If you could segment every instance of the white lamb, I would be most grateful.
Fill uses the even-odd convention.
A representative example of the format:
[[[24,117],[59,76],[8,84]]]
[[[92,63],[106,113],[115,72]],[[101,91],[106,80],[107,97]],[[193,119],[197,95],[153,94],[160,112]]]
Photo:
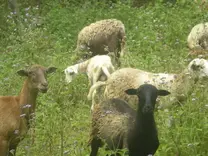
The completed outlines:
[[[155,73],[147,72],[142,70],[131,68],[124,68],[116,71],[110,76],[106,82],[99,82],[95,84],[91,87],[88,96],[88,100],[93,99],[94,101],[95,96],[94,91],[101,86],[106,86],[104,93],[104,99],[119,98],[125,100],[134,108],[138,101],[136,97],[129,96],[123,91],[130,88],[137,88],[144,83],[148,83],[154,85],[159,89],[165,89],[171,91],[171,98],[162,98],[158,108],[167,108],[176,102],[181,102],[192,92],[194,87],[196,87],[196,82],[200,79],[208,79],[208,60],[196,58],[190,62],[187,68],[182,72],[178,74]],[[98,96],[102,96],[99,93]],[[161,103],[165,105],[161,105]]]
[[[188,46],[191,50],[208,50],[208,22],[204,23],[201,23],[194,26],[191,31],[189,35],[188,36],[187,40]]]
[[[111,73],[115,71],[114,67],[111,61],[111,58],[107,55],[97,55],[83,62],[76,64],[72,66],[67,67],[64,71],[65,71],[66,81],[69,83],[74,79],[77,74],[82,73],[87,73],[90,84],[91,85],[95,84],[98,81],[106,81],[110,75]]]

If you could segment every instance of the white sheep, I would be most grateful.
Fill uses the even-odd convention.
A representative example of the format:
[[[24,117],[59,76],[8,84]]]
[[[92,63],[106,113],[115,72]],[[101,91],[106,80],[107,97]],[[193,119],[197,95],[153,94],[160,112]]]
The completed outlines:
[[[74,79],[77,74],[82,73],[86,73],[90,82],[90,85],[92,85],[96,83],[98,81],[106,81],[110,75],[111,73],[115,71],[114,67],[111,61],[111,58],[107,55],[97,55],[83,62],[68,67],[64,70],[66,78],[66,81],[69,83]]]
[[[97,55],[85,61],[75,65],[67,67],[64,71],[65,72],[66,80],[68,83],[72,82],[73,79],[80,73],[87,73],[90,84],[91,85],[95,84],[98,81],[106,81],[110,75],[112,73],[116,70],[115,69],[111,61],[111,60],[110,56],[106,55]],[[91,110],[93,110],[95,101],[93,99],[92,103]],[[96,92],[93,93],[96,94]]]
[[[100,55],[108,54],[109,52],[113,52],[117,58],[118,58],[124,54],[124,50],[126,37],[124,24],[119,20],[115,19],[104,19],[106,20],[101,20],[91,24],[85,27],[79,32],[77,42],[76,52],[82,54],[80,55],[85,55],[91,57],[99,54]]]
[[[188,47],[192,50],[208,50],[208,22],[204,23],[201,23],[194,26],[189,34],[187,39]]]
[[[142,70],[131,68],[124,68],[116,71],[110,76],[106,82],[99,82],[95,84],[91,87],[88,95],[88,99],[94,99],[95,97],[94,91],[101,86],[106,86],[104,93],[104,99],[119,98],[127,101],[130,105],[134,107],[138,101],[136,97],[131,97],[127,95],[124,91],[130,88],[137,88],[141,85],[147,83],[154,85],[159,89],[163,89],[171,91],[171,97],[167,98],[159,99],[166,101],[159,102],[160,104],[158,108],[167,108],[176,102],[180,102],[184,100],[193,90],[196,85],[196,82],[200,79],[204,78],[208,79],[208,60],[196,58],[190,62],[188,66],[185,70],[178,74],[155,73],[147,72]]]

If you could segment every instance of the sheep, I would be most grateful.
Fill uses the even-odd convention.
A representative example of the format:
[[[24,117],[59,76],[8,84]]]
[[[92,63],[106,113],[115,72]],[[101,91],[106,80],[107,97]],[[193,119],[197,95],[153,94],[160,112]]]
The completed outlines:
[[[124,92],[129,95],[134,95],[138,96],[139,101],[137,105],[138,109],[136,111],[129,106],[127,102],[123,100],[118,98],[114,98],[103,101],[95,106],[92,115],[92,125],[89,142],[89,145],[91,145],[91,151],[90,156],[96,156],[99,148],[103,142],[107,144],[108,149],[112,150],[123,149],[128,149],[129,156],[142,156],[153,155],[156,151],[159,146],[159,142],[156,125],[154,118],[154,110],[157,96],[165,96],[171,93],[165,90],[158,90],[155,86],[148,84],[143,84],[137,89],[128,89]]]
[[[195,51],[195,50],[197,51],[204,50],[208,50],[208,22],[204,23],[201,23],[194,26],[189,34],[187,38],[188,47],[192,50]]]
[[[104,19],[106,20],[101,20],[91,24],[85,27],[79,32],[77,41],[77,45],[76,49],[77,55],[81,55],[82,58],[84,54],[86,56],[85,57],[89,58],[96,55],[102,55],[107,54],[113,52],[118,59],[119,57],[124,55],[124,52],[126,40],[125,28],[123,23],[119,20],[115,19]],[[120,65],[120,62],[118,62],[118,65]]]
[[[37,97],[39,92],[46,93],[48,89],[48,84],[46,78],[46,74],[48,74],[53,72],[57,69],[55,67],[51,67],[47,68],[40,65],[34,65],[25,70],[19,70],[17,73],[21,76],[25,76],[27,77],[24,83],[20,93],[18,96],[0,96],[0,156],[14,156],[16,152],[16,149],[20,141],[23,139],[30,127],[30,121],[35,112],[36,102]]]
[[[91,85],[95,84],[98,81],[106,81],[110,75],[112,73],[116,70],[115,69],[111,61],[111,58],[107,55],[97,55],[83,62],[68,67],[64,70],[65,74],[66,81],[69,83],[75,78],[77,74],[82,73],[87,73],[90,84]]]
[[[66,82],[70,83],[75,78],[77,74],[82,73],[87,73],[90,84],[91,85],[95,84],[98,81],[106,81],[110,75],[112,73],[116,70],[115,69],[111,61],[111,57],[107,55],[97,55],[85,61],[75,65],[67,67],[64,71],[65,72],[65,76]],[[93,110],[95,101],[93,99],[91,107],[91,111]],[[96,94],[96,92],[93,93]]]
[[[177,74],[155,73],[147,72],[142,70],[131,68],[123,68],[112,73],[108,80],[105,82],[99,82],[93,85],[90,89],[88,95],[88,99],[90,100],[95,98],[93,91],[102,86],[105,86],[103,98],[106,99],[115,98],[119,98],[127,101],[131,106],[135,108],[135,105],[138,101],[136,97],[131,97],[124,93],[124,90],[131,88],[136,88],[145,83],[153,84],[158,88],[168,90],[172,93],[170,98],[160,98],[158,109],[169,109],[175,103],[181,104],[193,90],[197,86],[196,83],[198,80],[207,79],[208,77],[208,60],[196,58],[191,61],[186,69],[184,69],[181,73]],[[98,97],[102,94],[97,94]]]

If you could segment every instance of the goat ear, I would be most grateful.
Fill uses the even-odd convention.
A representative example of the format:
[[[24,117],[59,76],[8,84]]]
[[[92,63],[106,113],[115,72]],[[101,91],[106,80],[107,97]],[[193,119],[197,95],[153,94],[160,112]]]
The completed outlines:
[[[127,93],[129,95],[137,95],[138,94],[138,90],[136,89],[129,89],[124,92]]]
[[[21,76],[28,76],[28,71],[24,70],[20,70],[16,72],[18,73],[17,74]]]
[[[165,90],[158,90],[158,95],[161,96],[165,96],[170,94],[170,92]]]
[[[49,74],[55,72],[57,68],[55,67],[50,67],[46,69],[46,73]]]

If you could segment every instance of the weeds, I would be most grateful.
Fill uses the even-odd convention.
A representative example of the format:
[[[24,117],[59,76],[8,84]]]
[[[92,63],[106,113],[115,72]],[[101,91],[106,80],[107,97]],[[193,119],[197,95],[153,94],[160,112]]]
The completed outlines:
[[[16,72],[20,67],[36,63],[46,66],[54,65],[58,68],[57,72],[50,77],[48,81],[50,88],[46,95],[40,95],[36,111],[35,136],[35,140],[34,145],[30,144],[31,138],[29,135],[21,142],[18,148],[17,155],[36,156],[56,156],[60,155],[81,156],[85,156],[89,155],[90,149],[87,144],[89,138],[90,124],[91,121],[90,110],[91,103],[86,98],[89,87],[87,78],[84,74],[79,76],[70,84],[65,84],[63,70],[66,67],[74,63],[73,57],[75,56],[74,50],[76,46],[76,41],[78,33],[83,27],[97,20],[108,18],[116,18],[120,20],[125,24],[127,37],[128,54],[122,59],[122,67],[127,67],[129,66],[154,72],[170,72],[177,73],[186,67],[190,60],[187,56],[188,52],[186,41],[189,32],[194,25],[207,20],[208,14],[206,10],[202,10],[193,2],[179,1],[174,5],[170,4],[168,5],[158,2],[154,6],[150,6],[145,8],[131,8],[129,3],[121,3],[106,5],[103,3],[83,3],[83,5],[77,5],[78,1],[63,1],[60,3],[57,1],[44,1],[40,8],[31,7],[26,3],[22,4],[20,10],[20,26],[19,31],[22,33],[17,33],[16,26],[11,15],[7,10],[3,10],[4,6],[0,4],[0,15],[3,22],[0,27],[0,81],[0,91],[1,95],[14,95],[18,94],[23,80],[17,76]],[[182,107],[175,107],[169,111],[159,111],[155,113],[158,126],[160,145],[156,155],[161,156],[205,156],[208,152],[208,96],[207,98],[208,91],[207,87],[198,87],[187,100]],[[100,156],[110,152],[100,148]]]

